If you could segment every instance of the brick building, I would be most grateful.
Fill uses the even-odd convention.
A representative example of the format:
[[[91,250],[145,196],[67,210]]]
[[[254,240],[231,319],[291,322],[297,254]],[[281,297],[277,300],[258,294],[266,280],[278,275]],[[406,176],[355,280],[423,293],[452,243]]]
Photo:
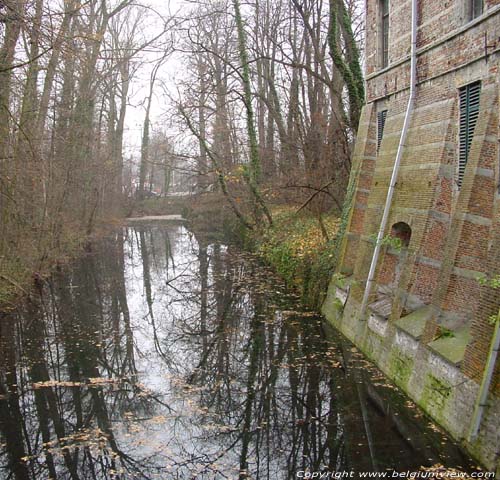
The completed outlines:
[[[500,43],[500,0],[366,0],[366,104],[363,110],[356,142],[351,180],[352,206],[340,259],[339,271],[332,281],[324,307],[325,315],[380,366],[388,375],[488,468],[498,468],[500,439],[499,367],[491,348],[496,328],[491,318],[499,313],[500,291],[492,282],[500,273],[500,176],[499,127]],[[412,90],[412,56],[414,60],[415,82]],[[488,366],[493,369],[493,376],[485,375]],[[412,31],[412,17],[416,26]]]

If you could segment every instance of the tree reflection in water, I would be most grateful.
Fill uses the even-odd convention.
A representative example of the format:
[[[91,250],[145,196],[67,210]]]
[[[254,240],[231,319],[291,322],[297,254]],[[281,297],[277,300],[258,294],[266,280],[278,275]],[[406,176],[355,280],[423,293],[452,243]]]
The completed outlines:
[[[380,470],[393,467],[410,468],[439,461],[453,464],[462,459],[458,450],[409,407],[370,365],[344,341],[325,339],[320,318],[299,308],[297,300],[274,275],[252,258],[228,246],[205,243],[180,226],[151,226],[125,229],[97,245],[69,268],[60,269],[31,299],[0,320],[0,397],[1,463],[0,478],[31,479],[241,478],[294,478],[298,470]]]

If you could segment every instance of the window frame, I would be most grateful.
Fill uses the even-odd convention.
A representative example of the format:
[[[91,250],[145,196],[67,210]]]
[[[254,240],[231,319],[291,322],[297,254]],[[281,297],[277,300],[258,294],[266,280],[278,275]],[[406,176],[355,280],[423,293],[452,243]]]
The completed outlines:
[[[468,21],[471,21],[481,16],[484,12],[484,0],[467,0],[468,4],[468,12],[467,18],[468,16]]]
[[[379,46],[380,50],[379,57],[380,67],[383,69],[389,67],[389,46],[390,24],[390,0],[378,0],[379,17],[379,21],[380,29],[379,27],[380,37]]]

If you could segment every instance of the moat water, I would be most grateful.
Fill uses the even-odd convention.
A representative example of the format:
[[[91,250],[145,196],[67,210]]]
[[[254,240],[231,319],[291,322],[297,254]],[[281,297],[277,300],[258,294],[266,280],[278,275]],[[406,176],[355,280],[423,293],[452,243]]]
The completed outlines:
[[[89,252],[45,282],[34,297],[0,319],[0,479],[23,479],[272,479],[307,478],[310,472],[343,472],[343,478],[361,478],[362,472],[418,471],[420,467],[439,464],[468,470],[470,464],[461,451],[348,342],[333,332],[326,332],[321,318],[300,306],[299,298],[255,258],[231,246],[198,239],[181,224],[127,226],[91,248]]]

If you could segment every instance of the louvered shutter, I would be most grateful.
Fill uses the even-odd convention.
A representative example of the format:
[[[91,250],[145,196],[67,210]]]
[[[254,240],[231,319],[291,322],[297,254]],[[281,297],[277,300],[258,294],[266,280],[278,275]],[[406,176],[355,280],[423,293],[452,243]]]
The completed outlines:
[[[387,110],[384,110],[377,113],[377,152],[379,151],[383,135],[384,128],[387,114]]]
[[[463,180],[468,159],[471,145],[479,113],[480,93],[481,86],[480,81],[463,87],[459,90],[460,112],[459,139],[459,154],[458,177],[457,182],[459,187],[461,187]]]

